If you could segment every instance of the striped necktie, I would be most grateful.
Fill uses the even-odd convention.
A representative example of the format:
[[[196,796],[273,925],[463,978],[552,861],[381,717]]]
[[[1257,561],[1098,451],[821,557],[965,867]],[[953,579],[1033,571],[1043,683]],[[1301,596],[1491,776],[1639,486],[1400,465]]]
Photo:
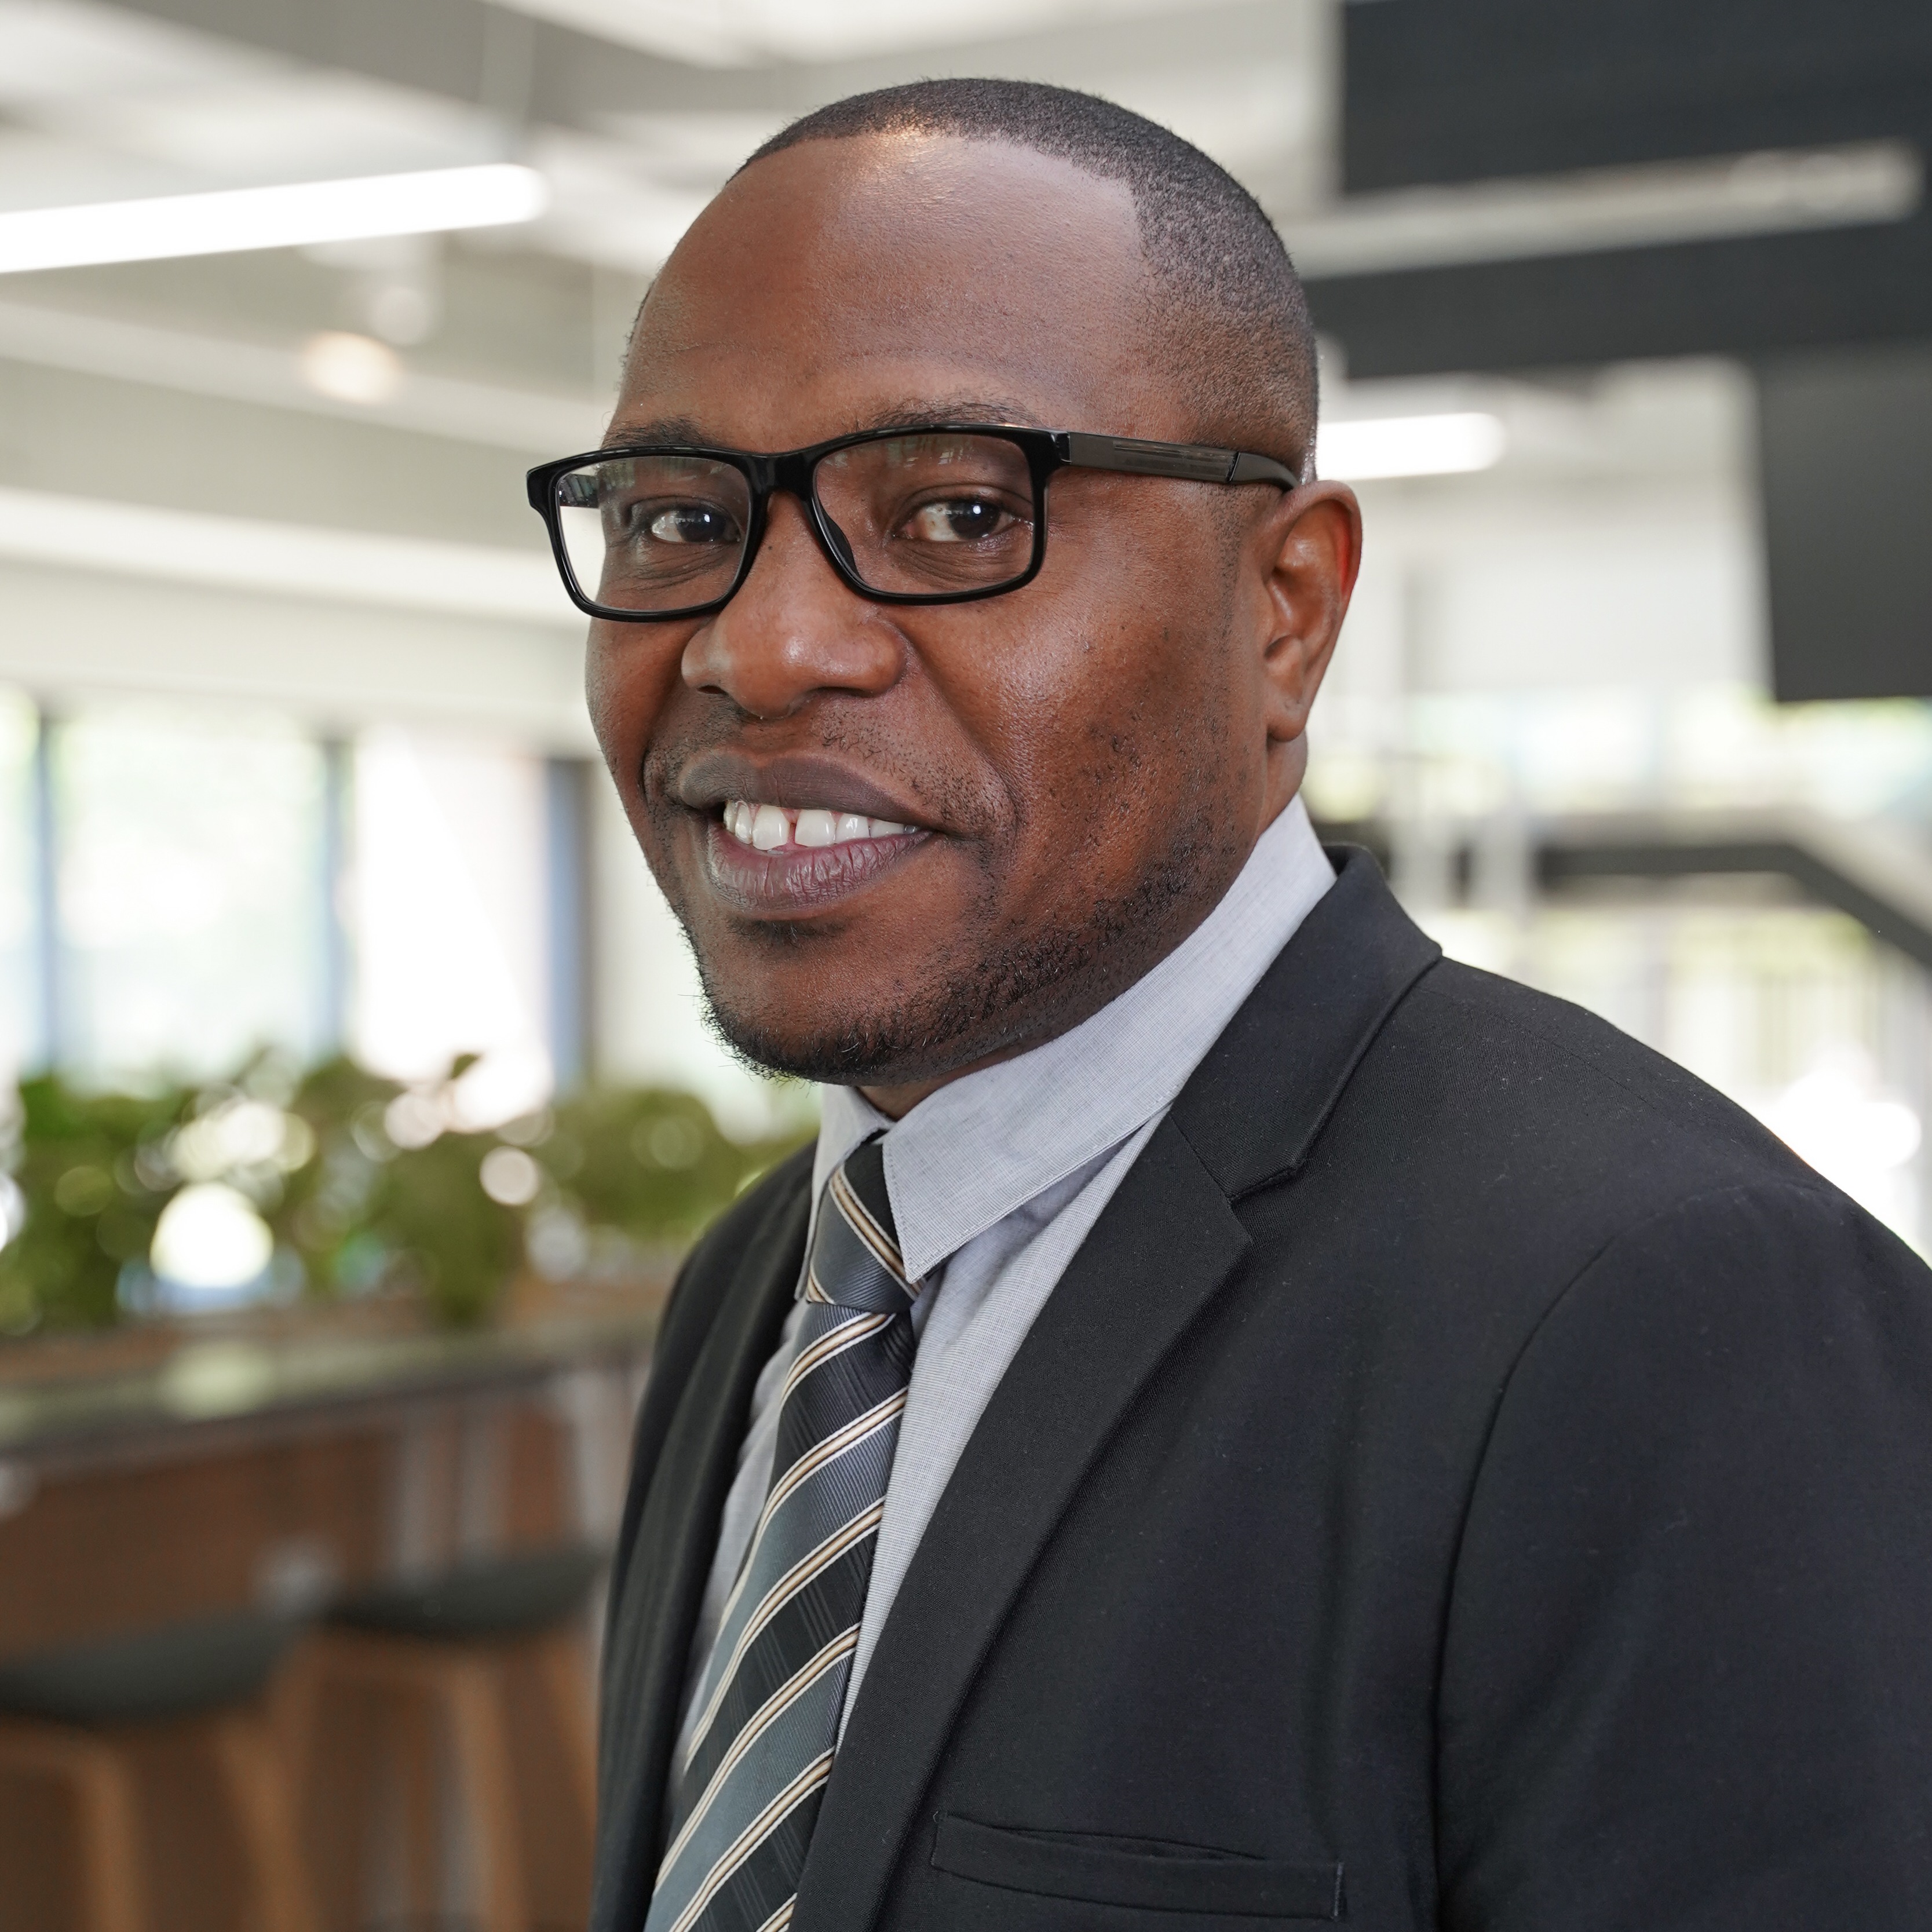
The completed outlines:
[[[918,1292],[904,1274],[884,1180],[882,1139],[876,1137],[853,1152],[826,1184],[800,1298],[806,1304],[798,1355],[781,1393],[772,1475],[768,1495],[700,1684],[687,1756],[678,1767],[672,1838],[658,1873],[645,1932],[778,1932],[787,1924],[833,1757],[916,1343],[910,1313]]]

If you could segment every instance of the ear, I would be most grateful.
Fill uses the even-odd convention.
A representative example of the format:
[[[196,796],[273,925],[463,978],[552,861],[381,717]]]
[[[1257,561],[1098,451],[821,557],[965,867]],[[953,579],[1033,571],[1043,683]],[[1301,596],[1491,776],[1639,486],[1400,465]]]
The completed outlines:
[[[1306,759],[1304,738],[1310,710],[1336,644],[1359,569],[1363,530],[1359,504],[1352,490],[1341,483],[1318,480],[1286,494],[1252,532],[1255,662],[1268,741],[1270,814],[1285,803],[1298,784]]]

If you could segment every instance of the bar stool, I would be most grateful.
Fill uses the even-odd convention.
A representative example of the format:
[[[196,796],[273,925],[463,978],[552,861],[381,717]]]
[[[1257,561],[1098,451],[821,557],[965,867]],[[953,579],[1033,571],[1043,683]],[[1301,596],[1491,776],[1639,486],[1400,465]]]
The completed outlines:
[[[284,1761],[259,1706],[296,1630],[288,1620],[253,1611],[198,1619],[17,1659],[0,1666],[0,1775],[45,1781],[65,1792],[73,1808],[78,1846],[80,1920],[88,1932],[148,1932],[148,1887],[135,1762],[136,1741],[163,1726],[182,1726],[212,1753],[264,1932],[318,1932],[313,1895],[302,1863]]]
[[[464,1564],[424,1582],[380,1585],[338,1601],[308,1642],[292,1676],[290,1719],[297,1763],[310,1762],[317,1703],[329,1690],[352,1689],[372,1694],[386,1706],[388,1742],[401,1768],[406,1907],[414,1921],[434,1914],[440,1866],[436,1744],[439,1724],[449,1745],[455,1786],[476,1852],[482,1932],[530,1932],[526,1862],[508,1719],[506,1666],[522,1658],[533,1664],[566,1757],[586,1862],[595,1820],[596,1765],[591,1694],[578,1624],[591,1588],[607,1560],[602,1550],[574,1546]]]

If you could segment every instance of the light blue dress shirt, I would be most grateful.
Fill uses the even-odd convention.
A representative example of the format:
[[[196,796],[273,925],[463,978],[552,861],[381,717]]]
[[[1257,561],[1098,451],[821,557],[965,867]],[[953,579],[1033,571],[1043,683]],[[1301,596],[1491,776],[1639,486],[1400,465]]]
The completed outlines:
[[[845,1707],[847,1714],[912,1556],[974,1426],[1046,1299],[1186,1080],[1335,877],[1298,796],[1264,832],[1229,890],[1198,927],[1139,980],[1078,1026],[1024,1054],[951,1082],[893,1124],[849,1088],[826,1088],[813,1174],[814,1211],[830,1173],[867,1136],[884,1129],[885,1175],[908,1274],[924,1284],[913,1316],[920,1340],[892,1470]],[[685,1722],[770,1482],[779,1391],[799,1347],[802,1304],[760,1376],[695,1633],[686,1685]]]

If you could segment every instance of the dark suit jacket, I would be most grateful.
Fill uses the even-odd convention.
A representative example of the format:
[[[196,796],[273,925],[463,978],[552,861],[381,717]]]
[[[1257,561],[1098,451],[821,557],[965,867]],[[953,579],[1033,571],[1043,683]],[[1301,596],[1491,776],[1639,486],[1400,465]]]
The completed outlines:
[[[1444,962],[1357,853],[1184,1089],[1048,1301],[983,1415],[917,1550],[854,1706],[800,1888],[795,1932],[1250,1932],[1300,1920],[1520,1932],[1922,1932],[1932,1925],[1932,1278],[1909,1251],[1720,1097],[1594,1018],[1511,983]],[[665,1776],[694,1616],[757,1376],[789,1306],[807,1220],[809,1162],[800,1154],[723,1218],[691,1258],[663,1328],[614,1580],[604,1694],[597,1932],[640,1926],[664,1838]]]

